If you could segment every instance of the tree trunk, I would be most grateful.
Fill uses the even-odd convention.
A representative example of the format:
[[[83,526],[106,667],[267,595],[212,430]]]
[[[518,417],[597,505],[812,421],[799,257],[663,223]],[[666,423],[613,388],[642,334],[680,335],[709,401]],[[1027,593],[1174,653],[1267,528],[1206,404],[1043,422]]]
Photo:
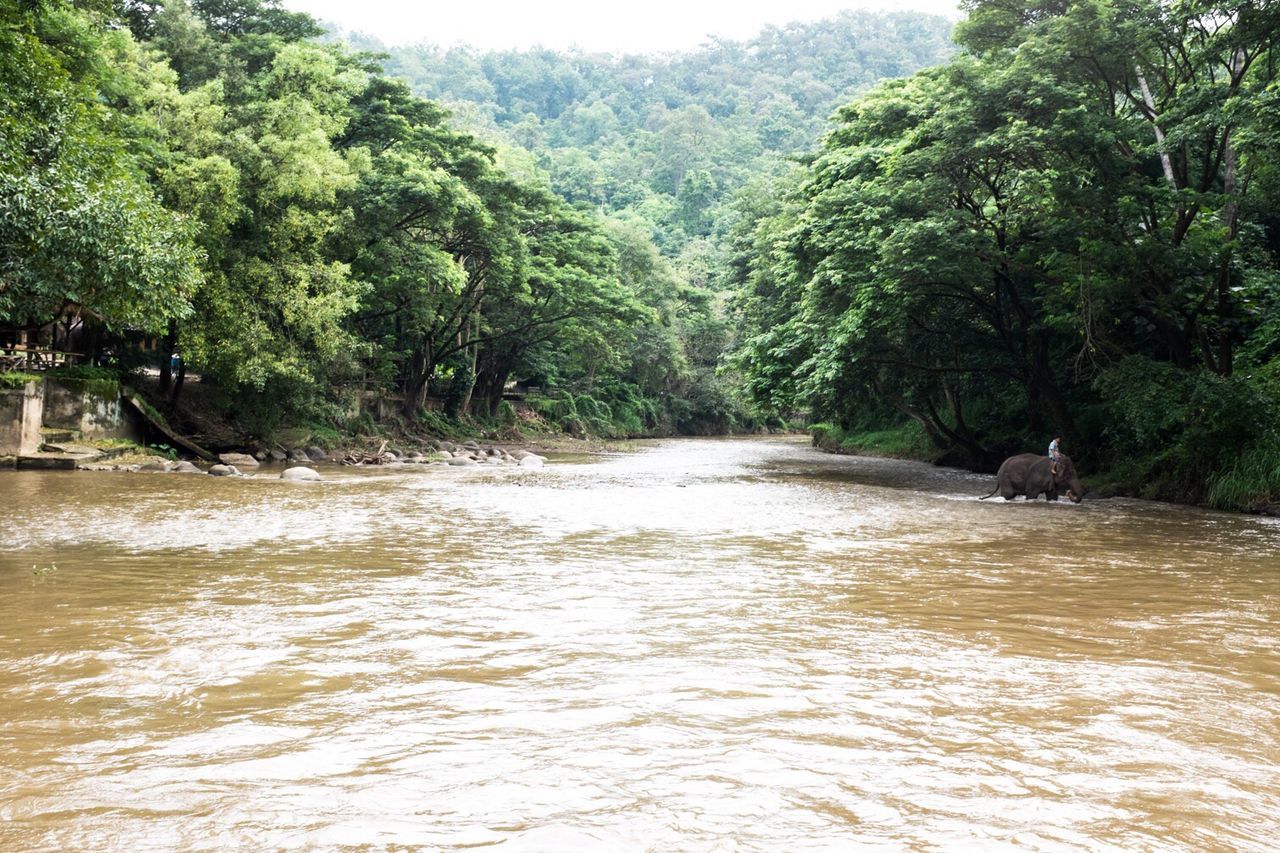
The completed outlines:
[[[181,395],[184,386],[187,367],[185,360],[179,360],[178,373],[174,379],[172,391],[171,395],[169,399],[171,407],[176,407]]]
[[[160,359],[159,394],[162,399],[166,398],[170,395],[172,384],[172,370],[171,363],[177,340],[177,322],[171,319],[166,333],[161,342],[160,353]]]
[[[1159,150],[1159,157],[1166,180],[1172,189],[1178,189],[1177,183],[1170,156],[1165,147],[1165,133],[1159,123],[1152,94],[1145,75],[1139,66],[1135,66],[1135,71],[1144,103],[1149,114],[1149,119],[1154,130]]]
[[[1227,129],[1224,139],[1224,194],[1226,198],[1222,216],[1226,231],[1227,244],[1222,251],[1217,278],[1218,348],[1216,370],[1221,376],[1228,377],[1233,374],[1233,349],[1229,323],[1232,312],[1231,291],[1231,269],[1233,257],[1232,245],[1238,233],[1238,214],[1239,210],[1237,153],[1231,140],[1231,131]],[[1236,60],[1233,56],[1233,72]]]
[[[482,387],[485,410],[490,417],[495,417],[498,412],[498,408],[502,400],[504,390],[509,373],[505,371],[490,371],[485,374],[485,381]]]
[[[404,388],[404,397],[402,403],[402,414],[407,418],[412,418],[425,403],[426,392],[434,366],[428,353],[420,349],[414,351],[410,359],[407,376]]]

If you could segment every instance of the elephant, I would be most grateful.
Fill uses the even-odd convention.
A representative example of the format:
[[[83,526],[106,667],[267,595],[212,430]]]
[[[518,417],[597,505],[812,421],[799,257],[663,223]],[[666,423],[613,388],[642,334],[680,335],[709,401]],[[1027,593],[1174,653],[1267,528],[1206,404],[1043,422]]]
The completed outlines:
[[[1051,461],[1047,456],[1031,453],[1025,453],[1010,457],[1003,462],[997,473],[997,485],[993,492],[980,498],[984,500],[998,493],[1006,500],[1012,500],[1018,495],[1025,495],[1028,500],[1033,500],[1043,493],[1048,501],[1058,500],[1060,488],[1065,486],[1068,499],[1078,504],[1084,496],[1085,488],[1079,479],[1071,459],[1063,454],[1058,454],[1057,475],[1051,474]]]

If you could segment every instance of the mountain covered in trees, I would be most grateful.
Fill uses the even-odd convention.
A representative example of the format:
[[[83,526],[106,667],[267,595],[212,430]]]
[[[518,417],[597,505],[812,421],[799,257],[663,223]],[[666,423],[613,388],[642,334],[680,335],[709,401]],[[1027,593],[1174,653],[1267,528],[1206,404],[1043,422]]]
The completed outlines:
[[[666,55],[616,55],[574,51],[531,50],[482,52],[466,47],[419,46],[387,48],[374,40],[351,34],[344,38],[355,47],[384,54],[387,73],[407,81],[416,93],[449,105],[472,127],[501,129],[503,137],[534,153],[558,194],[644,226],[667,255],[676,256],[691,243],[723,232],[734,193],[752,179],[785,171],[791,157],[811,150],[822,136],[835,109],[875,83],[944,62],[954,53],[948,19],[914,13],[845,12],[832,19],[767,28],[747,42],[713,39],[697,50]]]

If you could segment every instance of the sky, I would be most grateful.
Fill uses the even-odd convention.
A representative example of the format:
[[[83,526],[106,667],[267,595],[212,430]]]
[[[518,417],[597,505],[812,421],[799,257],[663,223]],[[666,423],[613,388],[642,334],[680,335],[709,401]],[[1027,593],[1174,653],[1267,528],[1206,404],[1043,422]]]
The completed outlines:
[[[661,52],[693,49],[712,35],[738,40],[752,36],[767,24],[782,25],[792,21],[810,21],[831,16],[844,9],[917,10],[958,17],[958,0],[722,0],[647,0],[624,2],[601,0],[455,0],[444,2],[402,0],[282,0],[285,8],[306,12],[349,31],[370,34],[389,45],[424,43],[446,46],[463,43],[486,49],[525,48],[539,45],[560,50],[574,45],[587,51],[628,52]]]

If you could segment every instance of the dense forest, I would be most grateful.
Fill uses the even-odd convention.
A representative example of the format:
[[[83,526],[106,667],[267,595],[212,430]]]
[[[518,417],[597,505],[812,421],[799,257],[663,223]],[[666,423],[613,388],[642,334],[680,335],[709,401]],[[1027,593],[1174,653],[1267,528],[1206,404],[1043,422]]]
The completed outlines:
[[[969,0],[962,24],[924,15],[853,13],[663,57],[385,46],[359,34],[337,33],[270,0],[2,0],[0,43],[0,337],[77,320],[83,348],[115,373],[160,366],[154,401],[176,413],[199,374],[202,399],[247,436],[268,437],[284,426],[319,432],[515,427],[520,416],[583,435],[703,434],[809,420],[826,447],[900,453],[989,469],[1008,453],[1042,447],[1055,435],[1094,482],[1136,493],[1245,509],[1280,502],[1280,86],[1276,68],[1280,10],[1264,2],[1214,3],[1197,0]],[[512,381],[540,389],[519,412],[502,399]]]
[[[560,56],[542,51],[476,57],[466,50],[379,55],[329,36],[315,20],[268,0],[42,0],[4,5],[0,108],[0,333],[35,332],[58,320],[94,328],[78,345],[123,372],[148,364],[162,367],[155,402],[173,412],[193,391],[185,372],[199,374],[202,399],[248,436],[268,437],[282,426],[371,429],[370,411],[387,420],[389,399],[407,428],[448,429],[469,418],[511,424],[516,413],[502,404],[503,388],[518,379],[547,391],[530,402],[549,424],[575,432],[610,435],[723,432],[760,423],[718,369],[732,336],[723,294],[716,291],[712,223],[748,175],[777,168],[784,153],[816,142],[818,125],[847,88],[936,61],[951,50],[940,23],[917,35],[910,51],[877,17],[843,22],[844,36],[815,49],[815,29],[663,60]],[[860,41],[871,59],[862,65],[848,54]],[[475,90],[477,105],[463,105],[459,93]]]
[[[1280,497],[1280,138],[1280,80],[1277,76],[1280,6],[1263,2],[1224,3],[1133,0],[974,0],[955,36],[964,53],[949,64],[887,83],[843,108],[814,161],[799,172],[790,191],[752,204],[735,228],[733,265],[745,335],[733,356],[759,405],[783,410],[812,408],[826,441],[854,445],[881,440],[988,466],[1009,452],[1041,447],[1056,435],[1078,463],[1139,494],[1239,507],[1260,506]]]
[[[941,17],[909,13],[846,12],[832,19],[770,27],[746,43],[713,38],[699,50],[661,56],[619,56],[578,51],[479,51],[468,47],[388,46],[361,34],[332,34],[331,39],[377,58],[388,75],[407,81],[414,92],[449,107],[453,122],[509,152],[527,152],[523,167],[545,176],[556,195],[606,218],[610,228],[628,233],[652,269],[678,297],[660,325],[642,337],[651,372],[649,381],[637,383],[642,394],[652,397],[658,376],[674,378],[672,399],[697,417],[679,423],[681,431],[720,431],[766,423],[780,427],[793,413],[760,409],[742,395],[740,379],[723,358],[734,342],[736,321],[728,309],[736,284],[728,274],[739,197],[774,194],[775,187],[820,140],[834,110],[877,82],[947,61],[956,51],[949,37],[953,23]]]

